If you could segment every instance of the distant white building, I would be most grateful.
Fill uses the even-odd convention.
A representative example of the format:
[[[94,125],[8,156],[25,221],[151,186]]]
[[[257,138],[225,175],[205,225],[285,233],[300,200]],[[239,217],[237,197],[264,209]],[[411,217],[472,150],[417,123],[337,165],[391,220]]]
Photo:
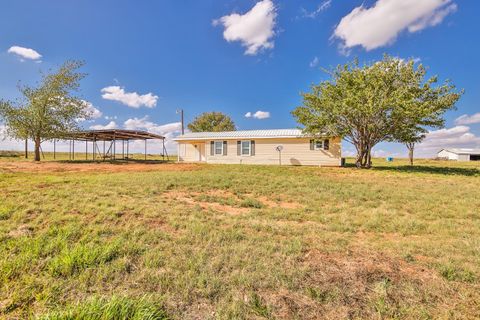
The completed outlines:
[[[450,148],[448,149],[444,149],[440,150],[437,154],[437,157],[440,158],[449,160],[466,161],[480,161],[480,149],[458,148]]]

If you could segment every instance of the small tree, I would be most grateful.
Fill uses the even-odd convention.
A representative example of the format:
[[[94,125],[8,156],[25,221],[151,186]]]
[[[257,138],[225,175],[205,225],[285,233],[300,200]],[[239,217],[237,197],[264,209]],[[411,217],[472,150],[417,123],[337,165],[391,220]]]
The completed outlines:
[[[448,110],[452,109],[463,92],[455,92],[455,86],[447,82],[440,86],[434,86],[437,82],[437,76],[425,80],[426,69],[421,65],[416,68],[413,60],[405,61],[385,55],[383,59],[370,65],[359,66],[358,61],[344,65],[340,65],[328,74],[333,78],[312,87],[312,92],[303,94],[304,105],[295,109],[292,113],[300,124],[304,125],[304,132],[316,135],[324,135],[339,136],[354,145],[357,151],[356,166],[363,168],[371,168],[371,149],[380,141],[398,141],[402,130],[412,130],[412,128],[439,127],[444,125],[443,114]]]
[[[90,116],[86,110],[86,105],[84,101],[72,95],[72,92],[78,91],[79,87],[79,82],[85,75],[76,71],[84,63],[76,61],[68,61],[59,68],[57,72],[49,74],[43,75],[40,83],[37,87],[19,86],[19,89],[23,96],[23,100],[19,103],[15,103],[11,101],[0,101],[0,114],[4,119],[6,126],[6,132],[9,137],[16,139],[33,139],[35,147],[35,161],[40,161],[40,146],[42,142],[56,138],[60,138],[68,133],[79,129],[77,119],[88,119]]]
[[[417,131],[405,131],[399,136],[397,136],[397,141],[401,143],[405,144],[408,150],[409,163],[413,166],[414,162],[414,151],[416,144],[420,143],[425,137],[426,136],[424,130],[419,130]]]
[[[188,124],[188,129],[194,132],[208,132],[231,131],[236,131],[235,125],[233,121],[229,116],[224,114],[220,112],[205,112],[195,118],[192,122]]]

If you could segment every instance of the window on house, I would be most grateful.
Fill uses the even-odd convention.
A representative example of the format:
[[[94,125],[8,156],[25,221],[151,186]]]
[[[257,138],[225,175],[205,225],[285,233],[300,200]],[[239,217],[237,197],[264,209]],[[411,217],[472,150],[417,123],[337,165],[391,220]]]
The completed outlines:
[[[322,150],[323,148],[323,141],[321,140],[315,140],[314,145],[314,149],[317,150]]]
[[[215,141],[214,147],[215,151],[215,155],[223,155],[223,141]]]
[[[241,144],[241,155],[251,155],[251,141],[242,141]]]

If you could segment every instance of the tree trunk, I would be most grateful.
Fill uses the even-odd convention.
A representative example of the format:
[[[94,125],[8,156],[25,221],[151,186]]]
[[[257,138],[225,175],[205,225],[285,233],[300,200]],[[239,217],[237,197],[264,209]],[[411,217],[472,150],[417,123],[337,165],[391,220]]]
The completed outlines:
[[[357,152],[356,161],[355,159],[355,164],[357,168],[360,168],[364,165],[362,165],[364,154],[363,156],[363,152],[362,150],[358,150]]]
[[[355,164],[357,168],[367,168],[367,169],[371,168],[371,147],[367,144],[358,144],[360,145],[356,146],[357,150],[357,154]]]
[[[34,152],[35,153],[34,160],[36,161],[40,161],[40,138],[35,138],[34,143],[35,141]]]
[[[371,164],[371,148],[369,147],[367,147],[365,163],[364,167],[368,169],[370,169],[372,165]]]
[[[414,162],[414,150],[415,144],[413,143],[407,143],[406,145],[408,149],[409,152],[408,153],[410,165],[413,166]]]

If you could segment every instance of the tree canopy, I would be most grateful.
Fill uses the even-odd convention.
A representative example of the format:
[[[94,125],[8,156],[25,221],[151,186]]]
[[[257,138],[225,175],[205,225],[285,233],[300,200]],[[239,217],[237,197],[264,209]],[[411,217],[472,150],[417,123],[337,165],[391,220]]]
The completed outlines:
[[[188,129],[194,132],[208,132],[231,131],[235,131],[236,129],[235,125],[232,119],[227,115],[223,113],[219,112],[205,112],[195,118],[192,122],[188,124]]]
[[[79,90],[79,82],[86,75],[77,71],[84,63],[77,61],[67,61],[55,72],[48,74],[43,74],[40,82],[36,87],[24,86],[18,86],[23,98],[17,102],[0,100],[0,114],[3,118],[7,128],[6,132],[9,137],[16,139],[33,139],[35,146],[35,160],[40,161],[40,144],[44,141],[62,137],[68,133],[79,129],[78,119],[88,119],[90,116],[87,111],[85,101],[73,95],[73,93]]]
[[[412,59],[407,61],[386,55],[381,61],[360,66],[357,60],[344,65],[340,65],[328,72],[332,78],[312,87],[312,91],[303,94],[303,105],[296,108],[292,113],[299,123],[303,125],[305,132],[315,135],[339,136],[354,145],[357,151],[356,162],[357,167],[370,168],[372,148],[378,143],[384,141],[396,141],[403,142],[408,135],[419,136],[427,132],[429,128],[444,127],[444,113],[453,108],[464,91],[457,91],[454,85],[447,81],[440,85],[436,75],[425,80],[426,70],[421,63],[417,67]]]

